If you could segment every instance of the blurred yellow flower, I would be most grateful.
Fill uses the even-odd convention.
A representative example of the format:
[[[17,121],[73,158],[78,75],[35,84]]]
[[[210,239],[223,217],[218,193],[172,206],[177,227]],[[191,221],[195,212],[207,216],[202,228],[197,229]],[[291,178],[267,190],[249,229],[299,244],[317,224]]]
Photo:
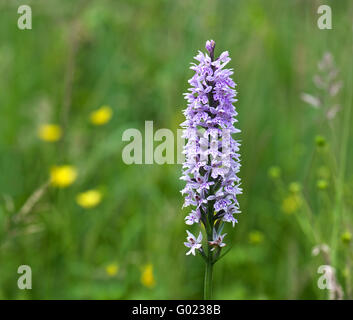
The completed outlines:
[[[263,242],[264,238],[264,236],[262,232],[255,230],[256,231],[251,231],[249,234],[249,242],[252,244],[259,244]]]
[[[38,132],[38,137],[42,140],[48,142],[54,142],[59,141],[62,135],[62,130],[60,126],[55,124],[44,124],[40,126]]]
[[[61,166],[55,166],[51,168],[50,173],[50,181],[53,186],[61,188],[64,188],[69,186],[76,180],[77,176],[77,171],[75,167],[68,165],[65,165]]]
[[[323,179],[321,179],[317,181],[317,188],[322,190],[327,189],[328,185],[328,184],[327,180]]]
[[[268,173],[269,177],[273,179],[278,179],[281,175],[281,168],[277,166],[273,166],[269,168]]]
[[[155,285],[155,281],[153,273],[153,265],[151,264],[146,264],[148,265],[144,266],[142,271],[141,278],[141,282],[145,287],[149,288],[153,288]]]
[[[110,106],[103,106],[98,109],[92,112],[91,111],[90,117],[91,123],[98,126],[103,125],[110,121],[110,120],[112,116],[112,110]]]
[[[116,276],[119,270],[119,267],[117,263],[112,263],[108,265],[105,268],[106,274],[111,277],[115,276],[115,274]]]
[[[101,202],[102,196],[101,192],[97,190],[88,190],[88,191],[78,194],[76,198],[76,202],[79,203],[77,204],[84,208],[92,208],[96,206]]]
[[[352,234],[348,231],[344,232],[341,236],[342,242],[346,244],[349,244],[351,242],[352,238]]]
[[[350,275],[350,271],[349,267],[345,267],[342,273],[343,277],[348,278]]]
[[[318,135],[315,138],[315,142],[318,147],[324,147],[326,145],[326,141],[325,137]]]
[[[282,211],[287,214],[291,214],[295,212],[301,207],[302,201],[299,195],[295,194],[292,194],[285,198],[282,202]]]
[[[290,182],[289,188],[290,192],[295,193],[297,193],[301,191],[301,184],[298,182],[292,182],[291,184]]]

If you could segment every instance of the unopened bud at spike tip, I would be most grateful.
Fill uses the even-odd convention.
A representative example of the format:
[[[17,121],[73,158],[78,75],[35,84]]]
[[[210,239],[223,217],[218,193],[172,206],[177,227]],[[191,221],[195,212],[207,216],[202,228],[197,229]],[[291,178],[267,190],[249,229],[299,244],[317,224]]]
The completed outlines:
[[[209,53],[212,60],[214,60],[214,56],[215,42],[214,40],[207,40],[206,43],[205,49],[206,47],[206,49]]]

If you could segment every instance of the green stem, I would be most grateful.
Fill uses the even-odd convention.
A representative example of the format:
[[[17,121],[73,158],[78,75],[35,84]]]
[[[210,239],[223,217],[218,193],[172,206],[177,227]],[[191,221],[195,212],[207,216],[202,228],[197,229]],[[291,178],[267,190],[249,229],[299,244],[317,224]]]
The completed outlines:
[[[211,247],[208,242],[207,244],[207,256],[205,273],[204,284],[204,299],[209,301],[212,297],[212,283],[213,263],[213,252],[211,251]],[[209,221],[210,217],[209,215],[206,220],[207,222],[207,239],[209,243],[212,239],[212,235],[213,229],[211,226],[210,219]],[[210,208],[208,208],[208,211],[210,211]],[[212,224],[213,226],[213,221]]]
[[[344,190],[344,186],[346,170],[347,153],[349,146],[349,133],[351,125],[350,124],[351,117],[352,101],[353,95],[352,90],[349,90],[347,94],[347,104],[344,110],[344,119],[340,153],[338,178],[336,196],[334,212],[334,216],[332,236],[331,243],[332,261],[332,265],[336,268],[337,257],[338,235],[341,221],[344,209],[343,200]],[[349,75],[348,88],[352,88],[353,79],[353,75],[352,70]]]
[[[205,274],[204,285],[204,299],[206,300],[208,300],[212,299],[212,280],[213,268],[213,264],[209,257],[209,259],[206,264]]]

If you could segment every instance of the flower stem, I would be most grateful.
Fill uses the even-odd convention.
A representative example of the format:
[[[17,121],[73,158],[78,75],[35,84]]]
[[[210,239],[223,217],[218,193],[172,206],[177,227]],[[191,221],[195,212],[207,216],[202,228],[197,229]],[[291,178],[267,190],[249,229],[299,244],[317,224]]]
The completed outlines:
[[[212,278],[213,268],[213,264],[209,256],[209,258],[206,264],[205,274],[204,285],[204,299],[206,300],[210,300],[212,297]]]

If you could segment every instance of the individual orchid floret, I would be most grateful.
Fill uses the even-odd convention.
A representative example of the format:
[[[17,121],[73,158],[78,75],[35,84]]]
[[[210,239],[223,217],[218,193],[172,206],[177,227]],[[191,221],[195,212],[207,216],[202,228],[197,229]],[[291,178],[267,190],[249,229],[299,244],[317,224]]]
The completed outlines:
[[[200,221],[201,214],[199,209],[195,209],[197,210],[192,210],[192,212],[184,219],[186,220],[185,223],[189,225],[191,225],[195,223],[199,223]]]
[[[230,212],[226,212],[223,216],[221,221],[228,222],[232,223],[233,228],[237,222],[238,224],[238,220],[234,218],[232,211],[228,211]],[[238,211],[234,211],[237,213],[238,213]]]
[[[226,235],[226,233],[222,235],[218,233],[217,232],[214,227],[213,232],[213,240],[211,241],[209,241],[209,245],[213,247],[211,250],[212,251],[214,251],[217,247],[219,248],[221,248],[227,245],[224,242],[223,244],[223,240]]]
[[[187,242],[184,242],[184,245],[191,249],[185,254],[187,255],[192,254],[195,256],[196,253],[195,250],[200,250],[201,246],[202,237],[202,233],[200,232],[197,238],[191,233],[188,230],[186,231],[188,235],[187,238]]]
[[[207,40],[206,43],[205,47],[207,51],[211,54],[215,53],[214,52],[215,46],[215,41],[213,40]]]

